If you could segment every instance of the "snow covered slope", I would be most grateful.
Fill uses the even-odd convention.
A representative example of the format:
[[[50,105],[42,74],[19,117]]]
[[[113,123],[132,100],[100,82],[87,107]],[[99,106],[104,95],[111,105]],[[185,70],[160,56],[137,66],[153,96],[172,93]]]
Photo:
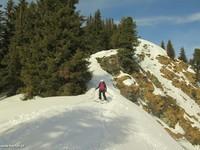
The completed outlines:
[[[89,84],[89,89],[87,93],[79,96],[65,97],[37,98],[34,100],[24,102],[20,100],[21,95],[16,96],[4,99],[0,102],[0,149],[8,149],[5,147],[14,147],[21,148],[25,150],[41,150],[45,149],[52,150],[63,150],[61,149],[74,150],[120,150],[124,149],[129,150],[179,150],[183,149],[163,128],[154,118],[142,109],[122,96],[118,90],[113,85],[112,76],[103,70],[101,68],[96,59],[98,57],[109,56],[116,53],[116,50],[112,50],[108,51],[103,51],[91,56],[90,61],[91,62],[90,69],[93,73],[93,78]],[[104,79],[106,81],[108,88],[108,92],[107,94],[109,102],[100,103],[96,102],[98,93],[94,90],[100,79]]]
[[[167,59],[168,56],[167,55],[165,50],[158,46],[148,41],[141,39],[140,40],[141,43],[137,49],[136,54],[140,54],[144,53],[145,55],[144,60],[140,62],[141,67],[147,72],[149,71],[152,74],[161,82],[163,88],[164,88],[163,92],[157,93],[159,94],[163,94],[165,91],[165,94],[170,96],[176,99],[178,105],[185,110],[188,114],[193,116],[197,118],[200,121],[200,108],[198,104],[184,92],[179,88],[175,87],[172,83],[173,78],[171,79],[170,80],[164,77],[163,78],[163,74],[161,71],[162,67],[166,68],[164,69],[168,69],[173,72],[177,75],[180,80],[181,78],[185,79],[188,84],[190,84],[190,81],[185,77],[183,73],[176,72],[170,68],[167,67],[171,64],[166,64],[168,65],[161,64],[157,58],[161,56],[164,56],[163,59]],[[198,127],[200,128],[200,122],[199,122],[197,126]],[[193,72],[190,68],[187,69],[189,69]],[[174,65],[173,63],[172,66]],[[186,69],[185,72],[187,71]]]
[[[161,95],[165,97],[170,97],[175,100],[175,104],[179,109],[182,113],[172,114],[168,113],[171,117],[180,115],[182,117],[177,117],[177,122],[174,128],[173,128],[165,124],[170,120],[164,121],[159,120],[166,129],[177,135],[179,140],[182,145],[188,149],[195,149],[199,150],[200,146],[192,146],[188,143],[184,143],[181,139],[187,139],[191,142],[200,144],[199,138],[200,140],[200,102],[200,89],[195,83],[195,74],[191,67],[181,61],[176,59],[172,60],[168,57],[165,50],[158,46],[146,40],[140,39],[140,44],[137,48],[136,54],[139,56],[143,55],[143,59],[139,63],[142,69],[147,73],[155,77],[160,83],[160,88],[155,86],[155,82],[151,79],[150,79],[154,87],[153,95]],[[195,137],[196,142],[189,137]],[[183,122],[180,126],[179,122]],[[164,120],[167,118],[160,118]]]
[[[140,43],[138,47],[136,47],[136,58],[140,67],[138,72],[134,72],[131,74],[126,74],[119,69],[121,69],[118,58],[114,55],[100,59],[99,60],[102,68],[114,75],[113,76],[114,82],[120,91],[121,94],[126,97],[130,100],[137,103],[141,107],[150,114],[165,128],[168,133],[182,145],[185,149],[194,150],[200,150],[200,89],[195,80],[195,74],[191,67],[183,62],[177,59],[172,60],[172,59],[168,57],[165,50],[153,43],[142,39],[139,39]]]

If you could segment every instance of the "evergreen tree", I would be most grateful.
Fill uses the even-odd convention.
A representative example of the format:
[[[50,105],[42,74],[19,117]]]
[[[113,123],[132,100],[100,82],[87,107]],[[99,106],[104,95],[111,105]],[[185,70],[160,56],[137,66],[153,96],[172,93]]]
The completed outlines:
[[[86,24],[85,31],[85,42],[87,46],[87,49],[91,52],[89,53],[93,53],[101,50],[106,49],[106,48],[108,44],[107,39],[108,39],[106,34],[104,22],[101,17],[101,13],[100,10],[97,10],[93,16],[88,17]]]
[[[61,70],[60,75],[63,79],[64,80],[69,81],[64,84],[60,89],[59,87],[59,95],[75,95],[80,94],[86,91],[87,88],[85,83],[86,83],[91,79],[91,75],[88,71],[88,67],[89,63],[85,60],[85,56],[84,53],[78,50],[76,54],[72,57],[72,59],[64,64]]]
[[[2,7],[0,4],[0,93],[2,92],[3,86],[2,82],[4,81],[2,81],[3,77],[3,70],[4,66],[2,65],[2,61],[5,56],[5,50],[4,43],[5,39],[4,41],[5,27],[5,15],[2,9]]]
[[[115,33],[118,33],[117,26],[111,18],[103,20],[101,16],[101,13],[98,9],[93,16],[91,15],[87,18],[85,27],[84,28],[84,36],[86,48],[92,53],[105,49],[110,49],[116,47],[117,49],[118,45],[117,47],[118,39],[117,41],[115,37]]]
[[[1,35],[0,34],[1,38],[0,40],[1,44],[0,59],[0,64],[2,65],[1,61],[2,61],[5,56],[8,52],[8,48],[9,48],[10,41],[14,33],[14,13],[15,9],[14,8],[14,4],[12,0],[8,0],[7,5],[5,12],[4,13],[1,9],[0,12],[1,25],[0,29]]]
[[[71,95],[83,93],[86,89],[86,83],[91,77],[88,71],[88,63],[85,59],[86,57],[83,53],[84,48],[82,40],[83,33],[81,28],[83,19],[76,10],[77,0],[72,0],[66,1],[60,0],[56,1],[48,0],[40,0],[36,3],[28,4],[25,0],[21,0],[15,8],[12,0],[8,1],[6,24],[5,35],[3,38],[7,39],[2,43],[6,46],[3,46],[7,51],[2,62],[2,67],[0,69],[0,75],[2,82],[0,82],[0,93],[3,89],[7,90],[9,95],[13,95],[18,91],[25,93],[25,99],[30,98],[36,95],[42,96],[63,95]],[[67,69],[70,68],[70,79],[65,78],[68,74]],[[73,90],[68,89],[69,85],[73,85]]]
[[[182,47],[180,50],[180,56],[177,58],[179,59],[186,63],[188,62],[187,57],[186,57],[184,48]]]
[[[120,35],[119,26],[115,25],[114,30],[113,28],[113,33],[111,37],[111,44],[112,48],[119,48],[119,37]]]
[[[103,29],[103,22],[101,18],[101,14],[100,10],[97,10],[95,13],[94,17],[94,21],[95,29],[96,29],[100,31]]]
[[[109,49],[109,43],[111,35],[109,34],[111,34],[110,31],[111,31],[109,27],[109,22],[107,18],[106,20],[102,20],[103,24],[102,35],[102,43],[104,43],[104,49]]]
[[[200,49],[195,48],[197,49],[194,50],[193,59],[193,65],[196,72],[196,80],[199,81],[200,81]]]
[[[50,0],[41,0],[35,5],[37,6],[32,5],[29,9],[33,9],[28,13],[30,18],[35,18],[32,20],[33,24],[29,23],[25,28],[30,29],[32,25],[32,30],[29,36],[31,40],[24,52],[23,50],[22,57],[26,59],[24,59],[24,65],[21,72],[21,78],[24,84],[22,91],[27,94],[25,98],[31,98],[36,95],[39,95],[44,97],[48,96],[63,95],[68,95],[80,93],[85,91],[85,87],[87,80],[82,80],[81,83],[79,78],[66,78],[67,75],[77,74],[84,77],[86,71],[89,75],[87,68],[88,63],[82,59],[80,60],[82,64],[80,67],[86,68],[86,70],[78,69],[69,69],[70,73],[66,71],[68,66],[72,65],[72,63],[76,64],[75,60],[72,60],[77,53],[77,49],[82,49],[81,38],[81,22],[82,18],[79,13],[75,11],[76,0],[63,1],[63,0],[54,1]],[[68,87],[73,83],[77,83],[77,85],[73,87],[73,92]]]
[[[4,40],[5,26],[5,18],[4,13],[2,9],[2,5],[0,5],[0,67],[1,65],[1,60],[3,59],[4,55],[4,50],[3,52],[4,43],[3,45]]]
[[[15,27],[14,20],[15,22],[15,8],[14,8],[15,6],[13,0],[8,0],[6,9],[5,14],[6,12],[5,16],[6,14],[5,19],[5,28],[4,39],[3,37],[4,41],[4,46],[3,46],[5,50],[6,51],[7,51],[12,37],[14,35]]]
[[[22,65],[20,57],[20,55],[25,48],[24,44],[27,42],[26,39],[27,38],[24,31],[25,26],[26,12],[28,5],[29,4],[25,1],[27,0],[20,0],[18,5],[16,6],[14,14],[15,19],[14,20],[14,30],[11,40],[10,38],[9,50],[8,54],[6,57],[5,63],[6,65],[6,69],[8,70],[7,79],[7,84],[10,88],[9,87],[8,95],[12,95],[17,93],[19,88],[23,86],[23,84],[20,77]]]
[[[120,65],[121,66],[123,71],[129,73],[131,73],[137,70],[138,70],[137,64],[133,56],[134,56],[135,47],[138,45],[136,26],[135,21],[134,23],[131,17],[126,17],[128,18],[122,18],[122,19],[119,26],[119,46],[121,48],[118,52],[118,57]]]
[[[120,32],[119,39],[119,47],[122,48],[133,49],[133,45],[134,47],[138,45],[136,26],[136,24],[131,17],[125,17],[127,18],[123,17],[121,21],[119,27],[119,34]]]
[[[9,66],[12,59],[13,60],[15,58],[14,56],[10,57],[10,49],[11,41],[14,35],[15,29],[15,11],[14,4],[12,0],[8,0],[7,5],[5,12],[5,28],[3,28],[2,41],[1,53],[0,68],[0,80],[1,78],[0,87],[0,92],[7,92],[8,95],[13,94],[15,93],[16,89],[15,82],[13,82],[13,79],[16,77],[12,78],[12,77],[15,73],[15,70],[11,71],[13,70],[9,69],[13,67],[11,66]],[[16,65],[18,64],[13,63]]]
[[[167,52],[167,55],[172,59],[176,58],[175,57],[175,51],[172,44],[171,40],[169,40],[167,44],[167,50],[166,48]]]
[[[138,43],[137,38],[136,26],[131,17],[123,18],[120,24],[116,25],[112,19],[102,20],[100,11],[98,9],[93,16],[88,17],[85,27],[83,24],[83,18],[76,10],[76,6],[79,0],[70,0],[66,1],[60,0],[55,1],[49,0],[38,0],[37,2],[27,3],[26,0],[20,0],[18,4],[14,6],[13,0],[9,0],[6,11],[5,20],[1,19],[5,17],[3,15],[0,11],[0,27],[1,25],[0,34],[1,49],[0,54],[0,76],[1,80],[0,85],[0,92],[5,92],[1,89],[7,90],[9,96],[19,92],[25,94],[25,99],[31,98],[36,95],[46,97],[46,96],[65,95],[75,95],[80,94],[86,91],[86,83],[90,80],[91,75],[88,71],[88,67],[89,63],[86,60],[87,52],[83,50],[89,50],[89,53],[92,53],[100,50],[114,48],[121,48],[118,55],[122,69],[127,72],[131,72],[136,70],[136,64],[133,56],[134,54],[135,47]]]
[[[163,40],[161,43],[161,48],[165,49],[165,45]]]
[[[118,52],[118,57],[119,63],[121,67],[121,69],[122,71],[130,74],[136,71],[139,71],[138,64],[137,64],[135,59],[134,56],[134,51],[130,49],[119,49]]]

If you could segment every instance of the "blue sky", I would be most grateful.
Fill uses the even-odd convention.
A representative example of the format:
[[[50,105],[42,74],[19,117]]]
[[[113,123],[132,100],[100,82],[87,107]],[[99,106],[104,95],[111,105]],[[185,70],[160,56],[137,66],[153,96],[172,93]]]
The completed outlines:
[[[81,12],[81,14],[85,15],[89,15],[93,13],[98,9],[100,9],[102,13],[102,17],[107,18],[113,18],[117,22],[124,16],[132,16],[135,20],[137,24],[138,30],[138,34],[143,38],[151,41],[158,44],[163,40],[164,40],[166,44],[169,39],[172,40],[177,56],[180,48],[183,47],[185,48],[187,56],[191,58],[194,48],[200,48],[200,0],[79,0],[79,4],[77,7]],[[7,0],[1,0],[0,4],[5,4]]]
[[[109,17],[113,18],[117,21],[119,21],[121,17],[126,16],[132,16],[136,21],[138,29],[138,34],[143,38],[151,41],[158,44],[163,40],[164,40],[166,44],[169,39],[172,40],[177,56],[179,53],[179,49],[184,46],[187,56],[190,57],[192,56],[194,48],[198,47],[200,48],[200,0],[80,0],[80,4],[78,5],[78,9],[81,10],[82,14],[87,15],[93,13],[96,9],[100,9],[104,18]]]

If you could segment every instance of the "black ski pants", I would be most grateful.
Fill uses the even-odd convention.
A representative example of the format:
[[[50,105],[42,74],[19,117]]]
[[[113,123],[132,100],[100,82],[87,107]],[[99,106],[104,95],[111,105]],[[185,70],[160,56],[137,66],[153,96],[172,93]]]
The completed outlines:
[[[102,97],[101,95],[103,94],[104,100],[107,100],[105,93],[105,91],[103,91],[99,90],[99,99],[103,98]]]

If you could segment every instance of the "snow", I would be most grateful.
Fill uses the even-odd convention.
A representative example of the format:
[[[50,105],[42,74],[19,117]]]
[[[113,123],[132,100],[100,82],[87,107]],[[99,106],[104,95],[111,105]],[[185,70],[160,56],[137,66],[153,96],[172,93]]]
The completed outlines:
[[[163,66],[164,65],[160,64],[156,57],[160,55],[163,56],[168,57],[165,51],[160,47],[148,41],[141,39],[140,40],[140,45],[137,47],[136,54],[148,54],[151,56],[149,57],[145,55],[145,56],[144,60],[140,62],[140,66],[147,72],[148,71],[154,75],[161,83],[163,87],[166,94],[174,98],[179,106],[184,109],[187,114],[190,114],[190,116],[193,116],[199,120],[199,124],[200,122],[200,116],[197,114],[200,114],[200,108],[198,104],[180,89],[172,85],[172,81],[167,79],[163,77],[161,72],[160,71]],[[180,75],[185,77],[184,74],[178,74]],[[157,93],[159,94],[159,91],[155,91]],[[193,124],[198,126],[198,125],[197,123]],[[186,80],[186,82],[187,82],[189,83],[190,82]]]
[[[102,57],[116,54],[116,50],[109,51],[102,51],[91,56],[90,61],[90,70],[94,75],[88,86],[89,86],[88,92],[82,95],[77,96],[59,97],[40,98],[38,97],[34,100],[24,102],[20,100],[21,95],[17,95],[12,97],[3,99],[0,103],[0,148],[7,145],[9,147],[22,145],[23,150],[38,149],[36,150],[50,149],[63,150],[61,149],[92,150],[119,150],[123,149],[130,150],[134,149],[139,150],[182,150],[183,148],[173,139],[169,135],[155,119],[147,113],[144,110],[120,95],[120,92],[113,85],[112,76],[103,70],[101,68],[96,59],[98,57]],[[100,79],[104,79],[107,84],[108,90],[107,95],[109,102],[103,104],[95,102],[99,93],[95,89]]]
[[[124,71],[120,71],[120,73],[117,77],[117,78],[121,78],[122,77],[127,76],[132,79],[133,77],[132,76],[128,74],[123,72]]]
[[[180,78],[177,78],[181,81],[187,82],[185,83],[188,85],[190,85],[195,88],[192,84],[191,85],[189,80],[187,80],[187,77],[182,73],[184,72],[175,72],[175,76],[176,75]],[[173,72],[175,71],[169,70]]]
[[[139,45],[137,48],[136,54],[141,54],[143,51],[145,54],[149,54],[151,58],[155,58],[159,55],[163,56],[167,56],[166,51],[159,46],[158,46],[151,42],[143,39],[139,39],[140,44]],[[153,49],[153,53],[152,51]]]
[[[156,95],[166,96],[163,91],[159,88],[157,88],[153,83],[154,89],[153,94]]]
[[[191,122],[192,122],[191,126],[192,124],[192,127],[197,127],[200,131],[200,122],[199,122],[194,118],[190,117],[186,114],[184,114],[184,117],[185,119],[190,121]]]
[[[120,71],[120,74],[116,77],[118,78],[125,77],[123,76],[128,77],[130,78],[123,81],[123,82],[125,85],[130,86],[134,84],[134,85],[138,86],[137,82],[136,81],[133,77],[128,74],[123,72],[124,71]]]
[[[164,128],[168,129],[174,133],[176,134],[180,134],[184,135],[185,133],[184,129],[180,126],[179,121],[175,126],[175,128],[172,128],[170,127],[164,122],[160,119],[158,118],[154,118],[160,123],[161,123]]]
[[[196,145],[195,146],[190,143],[184,139],[180,139],[179,142],[180,144],[181,142],[181,145],[185,148],[183,149],[190,150],[200,150],[200,146]]]
[[[123,81],[124,84],[128,86],[130,86],[136,83],[135,82],[133,79],[127,79]]]
[[[191,66],[189,66],[187,70],[189,72],[195,74],[195,71],[193,70]]]
[[[179,133],[183,135],[185,134],[185,132],[181,126],[179,124],[179,122],[178,122],[175,127],[174,133],[177,133],[175,134]]]

